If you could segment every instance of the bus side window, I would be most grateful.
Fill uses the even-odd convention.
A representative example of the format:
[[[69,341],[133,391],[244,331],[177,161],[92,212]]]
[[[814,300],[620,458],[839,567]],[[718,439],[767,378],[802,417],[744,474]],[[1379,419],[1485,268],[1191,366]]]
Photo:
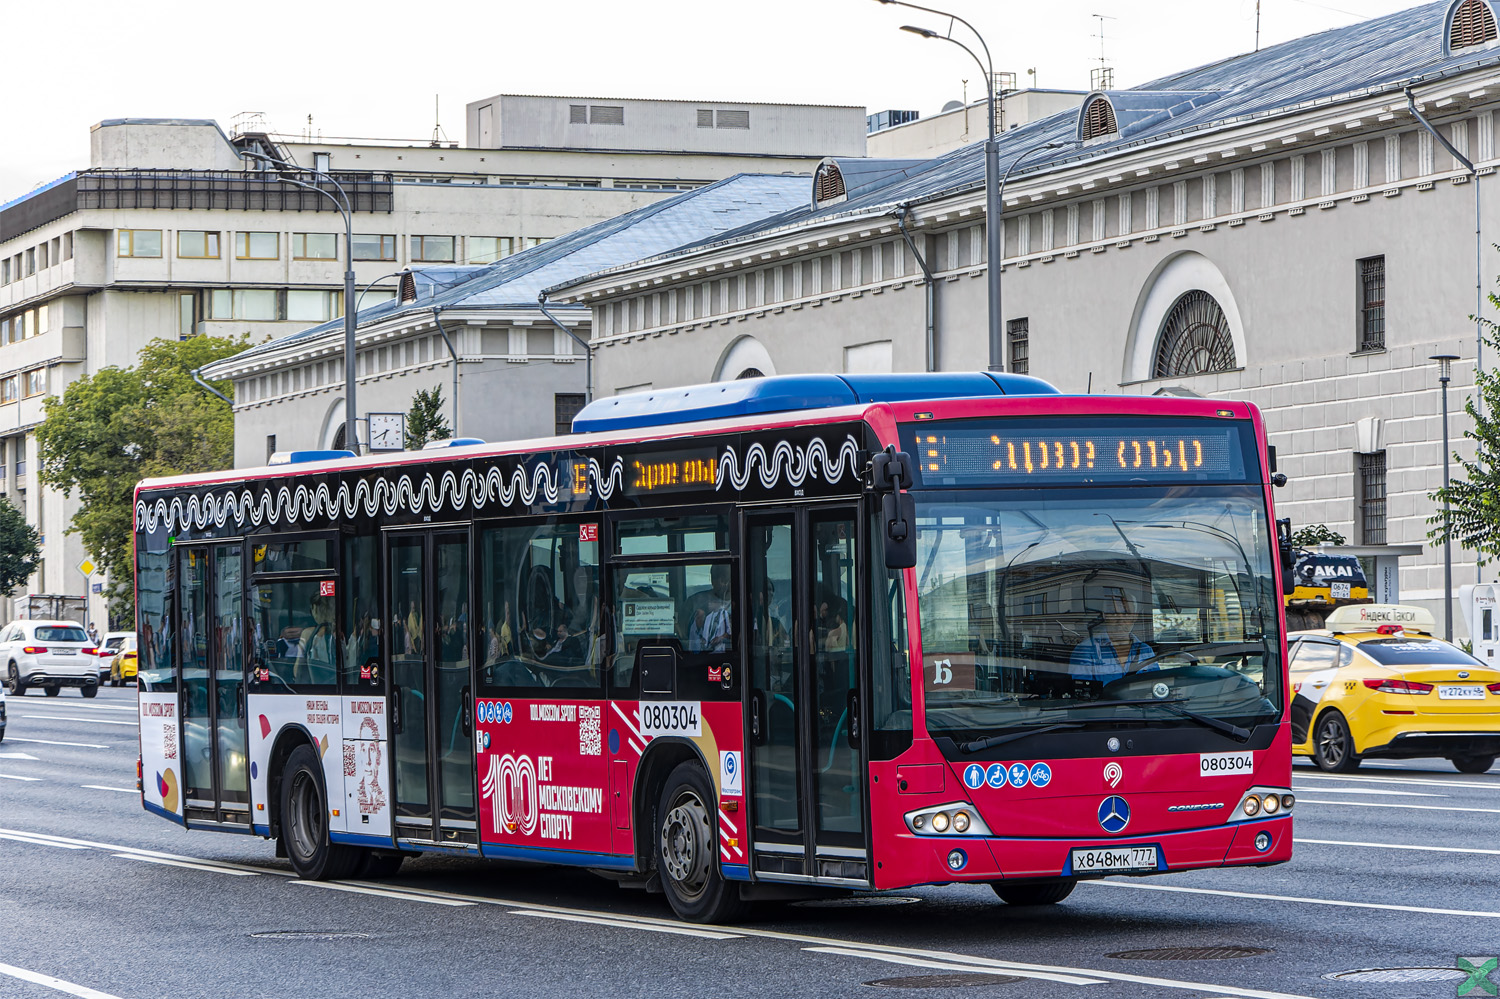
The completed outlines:
[[[871,726],[872,735],[870,753],[871,759],[892,759],[910,747],[912,740],[911,673],[902,572],[871,571],[870,575],[872,590],[870,602]]]
[[[343,637],[343,680],[347,689],[356,690],[362,685],[367,688],[380,685],[381,640],[386,631],[380,619],[379,604],[380,600],[379,589],[381,577],[376,557],[376,538],[372,536],[345,537],[340,583],[343,620],[341,633]]]

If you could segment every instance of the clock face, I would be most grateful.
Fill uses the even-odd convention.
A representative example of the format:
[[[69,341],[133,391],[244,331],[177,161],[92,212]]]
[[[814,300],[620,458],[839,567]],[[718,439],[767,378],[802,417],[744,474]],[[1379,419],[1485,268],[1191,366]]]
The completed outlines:
[[[370,414],[369,421],[370,447],[376,450],[402,450],[404,446],[404,414]]]

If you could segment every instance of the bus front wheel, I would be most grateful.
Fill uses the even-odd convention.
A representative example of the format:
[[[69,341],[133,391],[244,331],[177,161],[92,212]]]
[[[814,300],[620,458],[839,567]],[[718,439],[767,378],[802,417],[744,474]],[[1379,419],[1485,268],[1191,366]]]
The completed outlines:
[[[331,843],[329,837],[327,799],[320,756],[311,746],[303,745],[293,750],[288,759],[281,783],[280,827],[283,846],[293,868],[300,877],[307,880],[328,880],[349,877],[356,871],[362,852],[356,848]]]
[[[991,887],[999,898],[1009,905],[1048,905],[1060,902],[1069,896],[1076,886],[1076,880],[1070,879],[1039,883],[1008,883],[1003,881],[991,882]]]
[[[702,923],[719,923],[739,919],[747,910],[736,885],[723,879],[719,871],[716,808],[709,805],[717,801],[707,775],[695,762],[679,764],[671,773],[663,789],[656,814],[655,861],[663,889],[674,912],[684,920]]]

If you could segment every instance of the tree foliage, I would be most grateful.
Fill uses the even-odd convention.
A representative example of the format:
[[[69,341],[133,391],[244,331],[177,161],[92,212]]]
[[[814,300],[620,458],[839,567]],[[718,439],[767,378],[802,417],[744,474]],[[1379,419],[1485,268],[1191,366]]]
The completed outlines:
[[[36,571],[41,559],[41,535],[25,521],[24,512],[4,499],[0,497],[0,596],[5,596],[22,584]]]
[[[447,439],[452,436],[452,430],[443,414],[444,404],[441,384],[431,389],[418,390],[413,398],[411,407],[407,413],[404,445],[407,450],[420,449],[431,441]]]
[[[1312,547],[1326,542],[1336,545],[1344,545],[1348,542],[1343,535],[1322,524],[1309,524],[1298,529],[1291,535],[1291,541],[1294,547]]]
[[[246,349],[249,338],[195,337],[187,340],[157,339],[142,349],[135,368],[106,367],[69,385],[62,396],[47,398],[44,420],[36,430],[40,463],[39,479],[70,494],[77,489],[82,502],[66,531],[79,535],[89,555],[109,577],[107,596],[115,614],[133,613],[132,562],[133,489],[142,478],[216,470],[231,466],[233,459],[233,419],[230,405],[193,382],[192,370]],[[227,395],[233,386],[228,380],[213,386]]]
[[[1449,486],[1432,492],[1429,496],[1440,506],[1428,520],[1430,540],[1438,544],[1446,538],[1477,553],[1477,562],[1481,566],[1500,558],[1500,372],[1488,368],[1477,374],[1475,392],[1466,399],[1464,407],[1472,426],[1463,435],[1476,443],[1476,453],[1472,461],[1454,451],[1452,458],[1456,466],[1450,473]],[[1500,350],[1500,328],[1491,320],[1483,319],[1484,342],[1492,350]],[[1451,523],[1445,521],[1442,505],[1446,501],[1451,507]],[[1492,306],[1500,307],[1500,297],[1493,293],[1488,296]]]

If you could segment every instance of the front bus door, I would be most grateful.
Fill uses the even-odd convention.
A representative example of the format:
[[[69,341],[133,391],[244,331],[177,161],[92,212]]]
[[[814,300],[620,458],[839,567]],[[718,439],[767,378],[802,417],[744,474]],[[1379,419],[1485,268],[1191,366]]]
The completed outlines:
[[[859,601],[858,516],[852,506],[749,515],[744,532],[750,661],[751,764],[754,868],[762,876],[866,884],[870,881],[866,840],[865,769],[861,733],[863,723],[859,628],[864,613]]]
[[[469,539],[466,531],[433,531],[389,534],[387,538],[387,611],[390,619],[389,670],[392,685],[396,836],[405,841],[432,843],[478,843],[475,804],[475,755],[472,734],[471,623]]]
[[[239,542],[228,544],[179,546],[179,613],[182,737],[185,813],[188,826],[222,825],[249,826],[247,773],[247,742],[242,623],[242,549]]]

